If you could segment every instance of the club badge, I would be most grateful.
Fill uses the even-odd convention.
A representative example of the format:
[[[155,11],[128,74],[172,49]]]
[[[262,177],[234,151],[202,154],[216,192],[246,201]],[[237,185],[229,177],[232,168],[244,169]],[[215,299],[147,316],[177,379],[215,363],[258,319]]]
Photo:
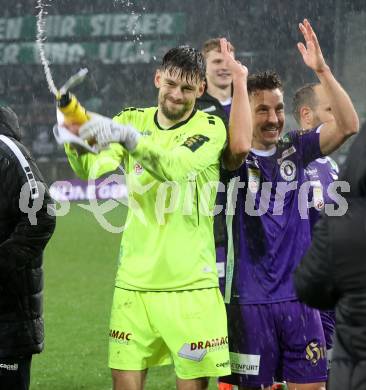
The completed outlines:
[[[295,179],[296,173],[296,166],[292,161],[288,160],[285,160],[281,163],[280,168],[280,173],[282,178],[287,181],[291,181]]]

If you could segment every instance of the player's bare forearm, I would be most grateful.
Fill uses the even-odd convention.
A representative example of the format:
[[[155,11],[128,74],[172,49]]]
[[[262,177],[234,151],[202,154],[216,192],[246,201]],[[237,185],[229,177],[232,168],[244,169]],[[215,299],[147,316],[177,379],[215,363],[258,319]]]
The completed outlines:
[[[358,132],[359,126],[359,120],[351,100],[346,92],[334,77],[329,67],[326,63],[317,37],[311,25],[306,18],[303,22],[299,24],[299,28],[303,36],[305,43],[299,42],[297,46],[302,56],[304,63],[315,72],[327,96],[334,117],[334,121],[325,123],[321,130],[320,137],[320,147],[323,154],[328,154],[332,152],[342,145],[348,137]]]
[[[234,59],[233,54],[227,50],[227,41],[223,39],[220,40],[221,51],[224,55],[227,66],[232,75],[233,81],[233,98],[231,108],[229,123],[229,129],[228,144],[223,156],[226,169],[234,170],[240,167],[250,150],[252,139],[252,122],[251,113],[247,88],[247,81],[248,71],[246,67]]]
[[[233,77],[233,85],[234,89],[229,124],[229,129],[228,144],[224,156],[225,167],[230,170],[234,170],[240,167],[250,151],[252,139],[252,121],[248,95],[246,84],[248,79],[245,75],[237,78]]]
[[[330,153],[338,147],[350,136],[358,132],[359,128],[359,119],[350,97],[333,75],[329,67],[325,67],[323,70],[316,72],[320,82],[327,96],[336,123],[328,125],[330,128],[327,135],[326,129],[325,127],[320,139],[322,152],[326,154]]]

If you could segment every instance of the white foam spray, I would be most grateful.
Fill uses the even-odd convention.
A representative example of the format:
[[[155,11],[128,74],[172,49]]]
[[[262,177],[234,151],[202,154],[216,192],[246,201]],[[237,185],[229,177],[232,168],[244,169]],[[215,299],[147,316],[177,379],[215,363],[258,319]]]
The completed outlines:
[[[44,71],[49,89],[51,93],[53,93],[55,96],[59,93],[54,83],[48,61],[46,57],[44,47],[44,43],[46,39],[45,31],[46,29],[44,15],[48,14],[44,9],[45,5],[42,2],[42,0],[37,0],[37,6],[35,7],[39,9],[37,16],[37,31],[36,42],[39,52],[42,66],[43,64]]]

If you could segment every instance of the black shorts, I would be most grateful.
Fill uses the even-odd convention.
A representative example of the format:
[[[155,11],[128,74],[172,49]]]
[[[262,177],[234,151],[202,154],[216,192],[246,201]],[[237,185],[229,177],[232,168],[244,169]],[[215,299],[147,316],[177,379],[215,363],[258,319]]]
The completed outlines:
[[[31,356],[26,357],[10,358],[0,358],[0,389],[13,390],[28,390],[29,388],[30,380]]]

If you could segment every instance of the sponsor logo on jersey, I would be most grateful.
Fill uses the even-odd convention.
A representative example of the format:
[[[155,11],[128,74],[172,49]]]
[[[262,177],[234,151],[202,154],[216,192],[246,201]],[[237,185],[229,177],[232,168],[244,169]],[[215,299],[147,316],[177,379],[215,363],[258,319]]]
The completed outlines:
[[[319,211],[323,209],[325,204],[324,202],[323,189],[321,182],[318,180],[316,181],[312,181],[310,182],[313,188],[313,205],[316,210]]]
[[[228,336],[224,336],[226,337],[221,337],[214,339],[205,340],[192,342],[188,343],[184,343],[180,350],[178,351],[178,355],[183,358],[197,361],[201,361],[207,353],[217,351],[228,348]]]
[[[251,375],[259,375],[260,359],[260,355],[243,354],[230,352],[231,369],[233,373]]]
[[[218,363],[217,362],[216,367],[222,367],[224,368],[229,366],[230,364],[230,360],[226,360],[228,361]]]
[[[191,342],[190,345],[191,350],[202,349],[208,349],[227,345],[228,343],[228,336],[224,337],[221,337],[214,339],[207,340],[194,342]]]
[[[317,168],[313,168],[307,167],[305,170],[307,176],[311,178],[312,177],[318,177],[318,172]]]
[[[142,174],[144,170],[142,166],[140,165],[142,164],[136,163],[135,163],[134,167],[134,171],[136,175],[140,175]]]
[[[281,162],[287,157],[295,153],[296,152],[296,148],[293,146],[289,147],[291,148],[285,149],[282,153],[282,157],[277,160],[279,165],[280,163],[281,165]]]
[[[308,344],[306,348],[306,359],[311,362],[312,365],[317,365],[320,360],[322,360],[326,359],[327,355],[326,347],[319,345],[319,343],[315,341]]]
[[[207,353],[207,349],[196,350],[192,350],[189,343],[185,343],[178,352],[178,356],[182,358],[199,362],[200,361],[204,358]]]
[[[184,146],[191,150],[193,152],[194,152],[199,148],[206,142],[210,139],[206,136],[200,134],[196,134],[186,139],[182,146]]]
[[[258,192],[260,185],[260,170],[258,169],[248,167],[248,187],[250,192],[254,194]]]
[[[285,160],[281,163],[280,168],[280,173],[282,178],[287,181],[293,181],[296,175],[296,165],[290,160]]]
[[[132,333],[130,332],[121,331],[121,330],[110,329],[109,336],[111,340],[112,341],[119,344],[128,344],[130,340],[131,342],[132,337]]]

